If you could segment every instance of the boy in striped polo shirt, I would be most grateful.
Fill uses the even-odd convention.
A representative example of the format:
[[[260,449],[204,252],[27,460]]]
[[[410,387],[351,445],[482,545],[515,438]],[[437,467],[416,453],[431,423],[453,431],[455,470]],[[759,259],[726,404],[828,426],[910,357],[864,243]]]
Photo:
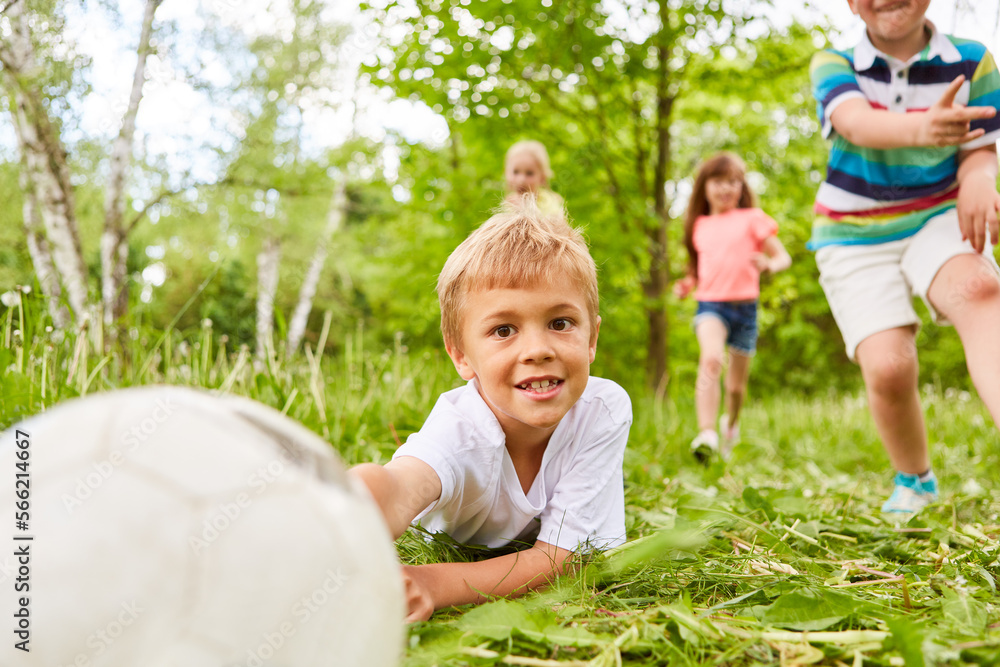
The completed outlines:
[[[863,19],[867,32],[852,50],[818,52],[811,63],[811,78],[825,137],[832,138],[827,177],[816,195],[816,218],[809,247],[816,251],[820,280],[851,357],[860,365],[873,417],[895,471],[895,489],[881,509],[907,517],[937,498],[937,483],[930,468],[925,425],[918,395],[916,333],[919,320],[911,302],[914,295],[922,298],[936,321],[953,323],[962,341],[972,379],[995,422],[1000,425],[1000,354],[995,343],[1000,332],[1000,274],[990,244],[998,239],[997,140],[1000,136],[1000,75],[991,54],[979,43],[944,35],[924,16],[930,0],[848,0],[850,8]]]

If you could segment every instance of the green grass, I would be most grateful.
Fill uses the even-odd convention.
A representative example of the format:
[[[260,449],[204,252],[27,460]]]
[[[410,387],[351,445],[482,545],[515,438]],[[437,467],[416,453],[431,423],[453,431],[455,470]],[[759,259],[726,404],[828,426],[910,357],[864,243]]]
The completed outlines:
[[[922,390],[942,500],[902,527],[883,519],[877,509],[889,490],[891,474],[861,395],[833,395],[812,399],[784,396],[750,399],[742,421],[743,439],[728,464],[699,467],[685,449],[694,431],[693,404],[685,387],[673,387],[674,398],[662,400],[633,392],[635,420],[625,464],[629,545],[591,560],[548,590],[520,599],[440,612],[428,622],[411,626],[404,665],[905,665],[1000,664],[1000,612],[996,587],[1000,572],[1000,436],[976,396],[928,384]],[[279,349],[271,360],[256,365],[248,349],[230,349],[207,327],[195,332],[136,332],[115,355],[96,354],[97,331],[55,339],[14,307],[0,314],[0,428],[74,396],[133,385],[168,383],[222,389],[254,398],[285,412],[332,442],[346,462],[385,461],[401,439],[418,428],[439,393],[460,383],[444,354],[408,352],[399,342],[390,350],[365,349],[363,331],[345,341],[345,353],[333,359],[310,352],[285,362]],[[481,557],[477,552],[407,534],[397,543],[401,560],[412,563]]]

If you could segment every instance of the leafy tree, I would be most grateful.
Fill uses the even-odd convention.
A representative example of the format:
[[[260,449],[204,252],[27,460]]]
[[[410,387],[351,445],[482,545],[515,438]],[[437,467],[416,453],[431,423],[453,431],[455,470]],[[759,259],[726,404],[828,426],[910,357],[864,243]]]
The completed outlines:
[[[564,193],[572,218],[585,223],[601,268],[605,312],[615,315],[615,327],[626,341],[646,340],[644,359],[649,383],[661,387],[667,378],[669,329],[668,284],[680,259],[677,198],[698,160],[725,147],[743,154],[763,179],[764,201],[784,202],[768,210],[793,221],[787,234],[804,242],[810,219],[808,212],[823,152],[811,114],[807,73],[808,59],[822,35],[798,26],[779,32],[750,14],[763,3],[747,3],[744,15],[723,10],[721,3],[702,0],[657,3],[595,4],[572,0],[562,3],[491,0],[446,3],[435,0],[418,0],[415,12],[397,3],[365,5],[371,19],[386,29],[386,46],[365,64],[371,80],[403,97],[420,100],[447,118],[451,134],[445,154],[455,155],[450,171],[444,163],[439,171],[455,183],[470,182],[481,188],[500,175],[500,160],[507,143],[520,136],[535,136],[548,145],[557,169],[556,188]],[[458,216],[468,191],[453,185],[446,204]],[[783,304],[792,298],[798,281],[783,276],[777,302]],[[823,312],[803,313],[809,329],[828,316]],[[462,172],[462,154],[468,155],[478,179]]]
[[[42,289],[49,301],[49,311],[57,327],[66,325],[68,317],[60,303],[63,287],[75,317],[82,321],[90,309],[89,290],[78,225],[75,197],[66,148],[62,136],[60,110],[63,101],[54,93],[74,80],[64,72],[75,65],[73,50],[61,48],[62,2],[35,3],[31,8],[20,1],[6,3],[0,20],[5,37],[0,44],[0,70],[20,151],[22,167],[20,177],[23,200],[23,218],[29,251]],[[146,0],[130,96],[122,117],[122,127],[112,149],[105,192],[104,227],[101,240],[103,320],[108,328],[125,313],[127,238],[138,219],[125,223],[125,188],[132,160],[135,119],[142,97],[155,13],[162,0]]]

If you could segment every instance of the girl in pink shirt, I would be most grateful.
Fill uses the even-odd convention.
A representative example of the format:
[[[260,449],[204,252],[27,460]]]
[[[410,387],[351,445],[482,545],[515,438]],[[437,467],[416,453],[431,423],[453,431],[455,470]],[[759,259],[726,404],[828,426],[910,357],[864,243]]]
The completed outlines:
[[[703,463],[719,452],[725,458],[739,437],[738,418],[748,380],[751,359],[756,347],[757,331],[757,304],[760,272],[777,272],[790,267],[791,259],[777,235],[777,223],[754,204],[754,196],[745,179],[745,164],[733,154],[722,152],[705,161],[698,171],[685,218],[685,242],[689,255],[688,275],[674,286],[675,294],[684,299],[693,288],[698,304],[694,325],[700,351],[695,397],[699,433],[691,443],[692,452]],[[721,399],[720,383],[727,345],[730,352],[726,380],[726,410],[719,420],[719,431],[714,430]]]

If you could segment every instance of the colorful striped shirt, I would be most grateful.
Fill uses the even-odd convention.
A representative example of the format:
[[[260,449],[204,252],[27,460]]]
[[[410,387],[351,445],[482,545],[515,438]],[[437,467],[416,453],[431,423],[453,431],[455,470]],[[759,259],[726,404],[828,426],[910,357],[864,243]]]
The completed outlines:
[[[830,119],[838,105],[851,98],[864,98],[875,108],[899,113],[924,111],[940,98],[950,83],[962,73],[966,78],[954,101],[960,105],[1000,107],[1000,74],[990,53],[981,43],[940,34],[928,20],[932,34],[927,46],[906,63],[878,51],[865,34],[858,46],[845,51],[827,50],[816,53],[809,68],[824,138],[833,138],[826,177],[817,193],[814,210],[817,215],[808,247],[815,250],[828,245],[874,244],[904,238],[917,232],[929,219],[956,205],[958,152],[993,145],[1000,136],[1000,116],[971,122],[971,129],[983,128],[986,134],[960,146],[877,149],[854,145],[835,132]]]

